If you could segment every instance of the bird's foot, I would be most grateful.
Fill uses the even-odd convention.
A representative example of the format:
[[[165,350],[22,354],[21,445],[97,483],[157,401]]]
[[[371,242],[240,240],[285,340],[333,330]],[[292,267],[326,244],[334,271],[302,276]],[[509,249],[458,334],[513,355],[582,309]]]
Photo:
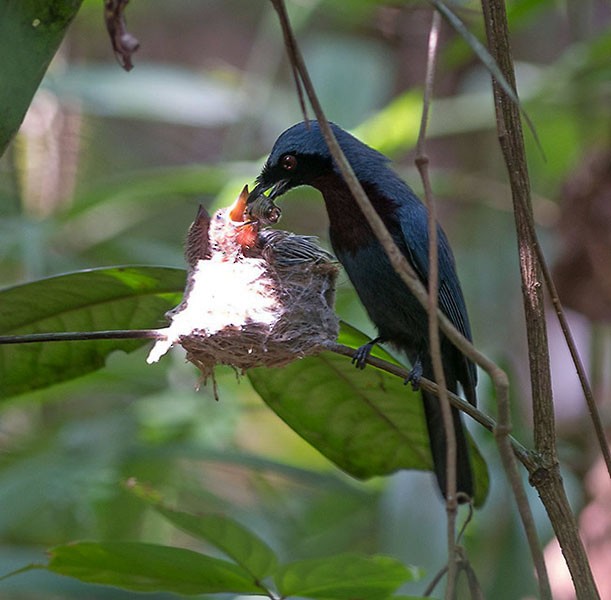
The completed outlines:
[[[356,350],[354,354],[351,362],[359,369],[364,369],[367,363],[367,361],[375,344],[376,344],[382,340],[378,337],[365,344],[361,346]]]
[[[423,374],[423,369],[421,361],[418,359],[414,364],[411,370],[408,375],[404,381],[404,385],[411,384],[413,390],[417,392],[420,388],[420,380]]]

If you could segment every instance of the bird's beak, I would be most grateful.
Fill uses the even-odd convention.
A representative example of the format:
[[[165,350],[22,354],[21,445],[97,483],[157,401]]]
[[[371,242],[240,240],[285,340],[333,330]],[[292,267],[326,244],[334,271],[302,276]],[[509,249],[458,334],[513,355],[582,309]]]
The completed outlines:
[[[245,185],[236,201],[234,203],[229,210],[229,216],[232,221],[237,222],[244,222],[244,214],[248,201],[250,197],[248,191],[248,187],[249,186]]]
[[[249,205],[262,194],[268,190],[270,190],[268,197],[271,200],[283,195],[288,188],[290,183],[290,179],[283,179],[273,184],[258,183],[249,195],[246,204]]]

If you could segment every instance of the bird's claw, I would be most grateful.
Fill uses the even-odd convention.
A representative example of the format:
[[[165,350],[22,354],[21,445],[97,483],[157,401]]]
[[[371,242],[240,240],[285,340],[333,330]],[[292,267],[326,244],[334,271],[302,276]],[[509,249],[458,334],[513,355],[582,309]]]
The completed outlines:
[[[404,385],[411,384],[413,391],[418,391],[420,388],[420,380],[423,374],[422,363],[417,359],[404,381]]]
[[[379,338],[377,338],[361,346],[356,350],[354,354],[351,362],[359,369],[363,370],[365,367],[374,345],[380,341]]]
[[[365,344],[357,349],[354,354],[351,362],[359,369],[364,369],[367,363],[367,360],[370,354],[371,350],[371,344]]]

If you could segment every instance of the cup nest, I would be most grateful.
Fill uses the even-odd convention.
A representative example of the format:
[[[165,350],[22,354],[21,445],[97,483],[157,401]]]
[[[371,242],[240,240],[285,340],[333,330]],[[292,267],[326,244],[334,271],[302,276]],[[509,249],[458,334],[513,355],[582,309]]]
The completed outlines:
[[[339,323],[333,309],[338,266],[332,256],[318,246],[315,239],[280,230],[260,228],[265,222],[249,214],[246,202],[249,191],[245,188],[233,207],[218,210],[211,219],[202,208],[189,231],[185,252],[188,264],[187,284],[181,304],[167,313],[170,323],[168,327],[158,330],[159,336],[146,361],[154,363],[176,343],[186,350],[187,359],[199,368],[205,380],[213,374],[215,365],[230,365],[240,372],[259,366],[280,367],[305,356],[318,353],[337,338]],[[279,209],[269,200],[274,207],[277,221]]]

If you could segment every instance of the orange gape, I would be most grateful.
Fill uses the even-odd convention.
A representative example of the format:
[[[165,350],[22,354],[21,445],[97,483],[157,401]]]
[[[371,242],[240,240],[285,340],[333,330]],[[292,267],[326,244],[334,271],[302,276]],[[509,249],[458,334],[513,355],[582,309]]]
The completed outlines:
[[[236,201],[229,209],[229,218],[235,223],[244,223],[236,228],[236,241],[244,250],[254,248],[257,242],[259,226],[256,220],[245,221],[246,204],[249,194],[248,186],[245,185]]]

